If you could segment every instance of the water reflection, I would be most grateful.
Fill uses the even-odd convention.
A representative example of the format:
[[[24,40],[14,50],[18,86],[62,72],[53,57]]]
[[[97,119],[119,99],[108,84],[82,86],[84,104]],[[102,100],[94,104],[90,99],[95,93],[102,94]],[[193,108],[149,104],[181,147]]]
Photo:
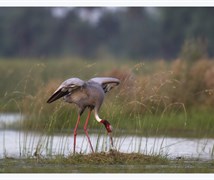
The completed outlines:
[[[19,113],[0,113],[0,129],[2,129],[15,122],[16,122],[21,120],[25,117]]]
[[[131,153],[132,152],[138,152],[146,154],[157,154],[166,155],[173,158],[180,157],[198,158],[205,159],[213,159],[214,139],[195,139],[177,138],[155,137],[150,137],[124,136],[119,137],[114,137],[115,149],[121,152]],[[40,134],[26,132],[12,131],[4,130],[6,131],[0,131],[0,159],[6,156],[13,157],[28,156],[32,156],[37,149],[38,154],[39,153],[44,156],[54,155],[61,154],[66,156],[72,153],[73,147],[73,135],[64,135],[48,136]],[[108,137],[104,135],[92,134],[90,136],[94,149],[99,152],[104,151],[108,151],[109,149]],[[77,137],[77,147],[76,152],[85,153],[90,153],[90,149],[85,135],[80,135],[80,133]]]

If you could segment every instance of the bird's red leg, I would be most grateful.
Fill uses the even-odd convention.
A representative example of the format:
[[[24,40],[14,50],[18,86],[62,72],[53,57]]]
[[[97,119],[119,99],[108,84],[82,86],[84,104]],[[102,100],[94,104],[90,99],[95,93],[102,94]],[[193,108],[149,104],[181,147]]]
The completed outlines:
[[[74,130],[74,139],[73,152],[75,154],[76,140],[77,131],[78,125],[80,121],[80,116],[78,113],[78,117]]]
[[[87,129],[89,118],[90,120],[91,110],[89,110],[88,115],[86,119],[86,121],[84,126],[84,130],[86,135],[88,139],[88,141],[90,145],[92,152],[94,152],[90,139],[88,133]]]

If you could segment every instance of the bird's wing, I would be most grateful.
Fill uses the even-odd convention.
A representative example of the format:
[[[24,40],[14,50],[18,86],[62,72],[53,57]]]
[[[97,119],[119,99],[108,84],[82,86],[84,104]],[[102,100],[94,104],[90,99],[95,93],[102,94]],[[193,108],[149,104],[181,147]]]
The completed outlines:
[[[76,89],[81,87],[83,86],[85,82],[82,80],[78,78],[70,78],[63,82],[51,96],[47,101],[47,103],[50,103],[70,93]]]
[[[110,77],[95,77],[97,78],[93,78],[88,81],[89,82],[95,82],[101,85],[105,93],[109,91],[114,87],[118,85],[119,85],[120,81],[119,79]]]

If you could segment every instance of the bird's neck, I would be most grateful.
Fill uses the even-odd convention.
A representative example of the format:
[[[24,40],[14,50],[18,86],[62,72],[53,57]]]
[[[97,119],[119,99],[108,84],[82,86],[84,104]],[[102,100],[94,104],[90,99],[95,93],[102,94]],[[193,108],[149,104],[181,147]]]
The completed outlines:
[[[106,120],[101,119],[98,114],[95,108],[95,117],[98,122],[103,124],[105,127],[108,133],[111,133],[112,131],[112,127],[110,123]]]
[[[99,116],[96,110],[95,111],[95,119],[99,122],[103,121],[102,120]]]

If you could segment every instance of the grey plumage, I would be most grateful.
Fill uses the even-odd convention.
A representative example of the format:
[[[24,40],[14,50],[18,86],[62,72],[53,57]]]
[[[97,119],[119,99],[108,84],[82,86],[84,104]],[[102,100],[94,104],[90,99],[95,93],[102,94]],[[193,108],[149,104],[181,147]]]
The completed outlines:
[[[69,103],[73,103],[77,105],[79,109],[79,111],[77,123],[74,130],[74,153],[75,151],[76,133],[77,127],[79,123],[80,117],[84,111],[88,106],[89,110],[89,113],[85,124],[84,129],[88,138],[88,139],[93,152],[92,144],[91,146],[90,138],[88,137],[87,128],[88,121],[90,117],[90,114],[93,109],[95,110],[95,117],[98,122],[103,123],[109,134],[112,130],[110,123],[106,120],[99,118],[98,113],[99,110],[102,104],[104,99],[105,93],[109,92],[112,88],[118,85],[119,85],[120,81],[118,79],[109,77],[97,77],[91,79],[87,81],[84,81],[78,78],[71,78],[63,82],[51,96],[48,100],[47,103],[51,103],[57,100],[58,99],[63,97],[64,101]],[[113,146],[113,142],[111,138],[112,144]]]
[[[115,78],[103,77],[95,77],[97,78],[93,78],[88,81],[84,81],[78,78],[71,78],[67,80],[62,83],[48,100],[47,103],[49,103],[53,102],[62,97],[64,97],[64,100],[69,103],[73,103],[77,105],[79,107],[79,111],[82,112],[87,107],[96,107],[98,111],[104,99],[104,93],[106,93],[111,90],[114,86],[117,86],[120,82],[119,80]]]

